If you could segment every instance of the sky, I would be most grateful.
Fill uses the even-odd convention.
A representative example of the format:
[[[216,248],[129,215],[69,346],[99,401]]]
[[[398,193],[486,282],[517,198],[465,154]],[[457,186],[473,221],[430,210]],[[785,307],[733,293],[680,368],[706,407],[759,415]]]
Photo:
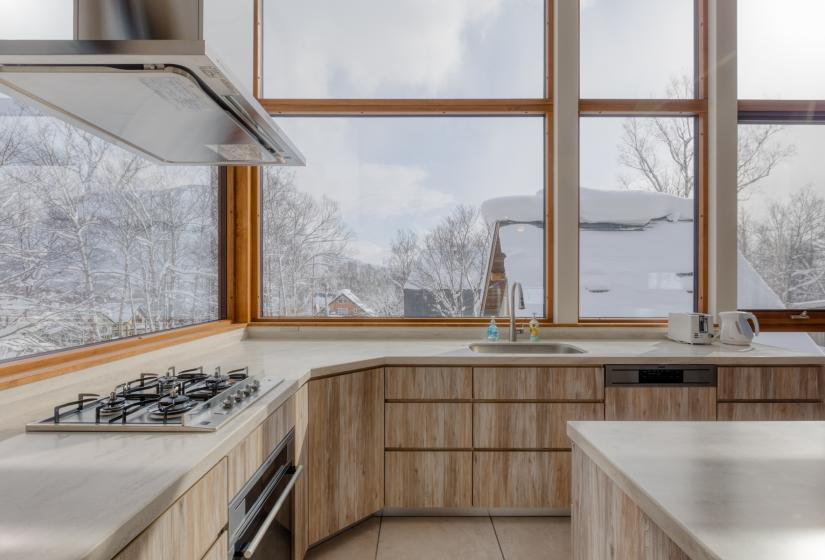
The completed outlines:
[[[300,0],[264,0],[264,92],[266,97],[540,97],[544,92],[544,0]],[[346,220],[354,231],[359,257],[371,262],[382,262],[394,231],[403,226],[423,232],[461,202],[477,204],[490,197],[534,193],[543,186],[541,118],[333,118],[277,118],[308,159],[308,167],[295,172],[300,189],[339,200]],[[694,63],[691,43],[693,24],[691,0],[583,0],[581,16],[582,97],[663,97],[670,81],[690,73]],[[819,28],[825,12],[823,0],[739,0],[740,98],[825,98],[825,73],[808,71],[823,66],[825,36]],[[818,127],[788,127],[779,140],[797,146],[798,156],[784,164],[742,204],[757,215],[769,200],[785,198],[808,183],[825,195],[825,171],[819,149],[825,136]],[[243,84],[251,74],[251,28],[243,23],[251,14],[251,1],[206,0],[206,26],[220,55]],[[67,38],[71,35],[71,0],[0,0],[0,38]],[[601,189],[621,188],[617,178],[626,172],[617,161],[621,119],[600,118],[582,120],[581,185]]]

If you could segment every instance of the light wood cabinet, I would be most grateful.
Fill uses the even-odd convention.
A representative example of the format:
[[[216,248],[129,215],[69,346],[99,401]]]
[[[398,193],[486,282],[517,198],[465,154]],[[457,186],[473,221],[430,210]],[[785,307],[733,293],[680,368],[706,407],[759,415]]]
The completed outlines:
[[[333,534],[380,510],[384,503],[384,369],[375,369],[310,381],[308,385],[307,480],[308,542],[312,544]]]
[[[309,546],[308,535],[308,525],[309,513],[307,507],[307,476],[302,476],[297,479],[294,491],[294,497],[293,560],[302,560]],[[294,396],[295,420],[295,466],[302,465],[306,470],[309,451],[307,435],[309,414],[308,385],[303,385]]]
[[[815,401],[821,399],[821,391],[820,387],[822,368],[818,367],[801,367],[718,367],[718,397],[720,401],[779,400],[802,401]]]
[[[473,505],[477,507],[498,508],[541,508],[566,509],[570,507],[571,493],[571,452],[519,451],[506,452],[498,451],[476,451],[473,455]]]
[[[605,420],[627,421],[632,420],[648,421],[663,420],[716,420],[716,387],[657,387],[637,386],[624,388],[618,387],[608,387],[605,392]]]
[[[387,403],[385,410],[385,447],[390,448],[451,448],[472,448],[472,403]]]
[[[825,420],[825,408],[822,403],[798,402],[738,402],[734,403],[719,402],[717,412],[719,421],[802,421]]]
[[[468,451],[391,451],[386,453],[385,499],[387,507],[420,508],[441,507],[445,508],[472,507],[472,453]]]
[[[165,512],[114,558],[117,560],[201,560],[210,549],[227,523],[227,463],[225,457],[182,496]]]
[[[464,400],[472,398],[472,369],[467,367],[387,367],[386,372],[386,399],[397,400]]]
[[[231,501],[262,464],[269,455],[277,446],[294,426],[295,418],[294,397],[290,397],[260,425],[249,435],[231,450],[227,457],[228,461],[228,497]]]
[[[217,540],[205,555],[202,560],[227,560],[228,542],[227,532],[223,531]]]
[[[513,368],[497,367],[493,368],[473,368],[473,395],[475,399],[488,400],[521,400],[558,401],[574,400],[595,401],[602,400],[604,396],[604,376],[602,367]]]
[[[604,405],[600,403],[474,403],[473,443],[475,448],[520,449],[569,449],[573,446],[566,434],[566,422],[574,420],[604,420]]]

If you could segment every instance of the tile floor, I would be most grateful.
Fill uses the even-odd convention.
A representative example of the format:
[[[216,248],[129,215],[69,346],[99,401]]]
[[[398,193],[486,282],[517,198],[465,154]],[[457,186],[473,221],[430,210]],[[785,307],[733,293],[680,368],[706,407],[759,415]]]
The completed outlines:
[[[571,557],[570,546],[570,517],[373,517],[316,547],[307,554],[307,560],[531,560],[567,560]]]

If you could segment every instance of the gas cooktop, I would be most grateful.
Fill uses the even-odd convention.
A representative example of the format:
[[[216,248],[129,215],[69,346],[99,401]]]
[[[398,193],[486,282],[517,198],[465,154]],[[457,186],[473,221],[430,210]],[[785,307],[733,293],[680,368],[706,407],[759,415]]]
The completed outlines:
[[[51,417],[27,425],[27,431],[139,431],[206,432],[214,431],[244,410],[269,391],[282,383],[282,379],[266,375],[250,375],[246,367],[223,372],[219,366],[212,374],[205,373],[202,367],[178,371],[171,366],[165,374],[144,373],[137,379],[121,384],[105,396],[93,393],[80,393],[76,400],[56,406]]]

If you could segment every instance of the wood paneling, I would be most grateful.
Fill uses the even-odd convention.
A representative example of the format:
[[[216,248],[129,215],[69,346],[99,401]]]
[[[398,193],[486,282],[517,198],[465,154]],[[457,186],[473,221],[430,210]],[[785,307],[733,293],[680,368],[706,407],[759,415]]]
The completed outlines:
[[[720,402],[717,409],[718,421],[766,421],[825,420],[825,406],[821,403],[778,402],[768,403],[745,402],[741,403],[726,403]]]
[[[547,449],[568,449],[573,446],[566,434],[566,422],[573,420],[604,420],[604,405],[600,403],[474,403],[473,408],[473,443],[475,448],[522,449],[530,448]]]
[[[385,446],[391,448],[471,448],[473,424],[472,403],[386,403],[385,408]]]
[[[228,542],[227,532],[223,531],[217,540],[205,555],[202,560],[227,560]]]
[[[500,367],[496,368],[474,368],[473,390],[475,399],[508,400],[602,400],[604,393],[604,376],[602,367],[515,368]]]
[[[608,387],[605,393],[605,420],[716,420],[716,387],[630,387],[626,388]]]
[[[473,506],[478,507],[527,508],[570,508],[570,453],[562,451],[558,452],[534,451],[475,451],[473,455]]]
[[[223,459],[214,467],[143,532],[115,557],[116,560],[201,560],[213,544],[227,524],[227,470],[226,459]]]
[[[421,508],[432,507],[472,507],[472,453],[468,451],[428,451],[424,452],[398,451],[388,451],[385,456],[385,498],[387,507]]]
[[[230,502],[243,486],[247,482],[286,435],[294,426],[295,419],[294,396],[286,401],[249,435],[232,449],[228,455],[228,495]]]
[[[820,400],[820,389],[819,384],[822,368],[816,367],[719,367],[718,372],[718,400]]]
[[[688,556],[656,525],[578,448],[574,448],[573,459],[572,544],[574,560],[617,560],[621,559],[656,560],[689,560]]]
[[[295,489],[293,541],[294,545],[293,560],[303,560],[309,545],[307,528],[309,515],[307,507],[307,476],[300,476],[296,482]],[[295,466],[302,465],[307,468],[308,444],[307,438],[309,406],[308,401],[308,385],[304,384],[294,395],[295,421]]]
[[[697,115],[707,111],[707,101],[699,99],[583,99],[579,102],[580,114],[585,115],[660,116]]]
[[[552,101],[540,99],[399,99],[353,100],[291,99],[261,99],[260,102],[269,114],[334,115],[350,114],[389,115],[442,115],[446,114],[501,115],[514,113],[521,114],[542,114],[552,111]]]
[[[308,541],[313,544],[380,510],[384,502],[384,369],[373,369],[309,382],[307,447],[309,451],[307,461],[308,495]]]
[[[386,399],[437,400],[455,400],[472,398],[472,369],[465,367],[387,367],[386,372]]]

